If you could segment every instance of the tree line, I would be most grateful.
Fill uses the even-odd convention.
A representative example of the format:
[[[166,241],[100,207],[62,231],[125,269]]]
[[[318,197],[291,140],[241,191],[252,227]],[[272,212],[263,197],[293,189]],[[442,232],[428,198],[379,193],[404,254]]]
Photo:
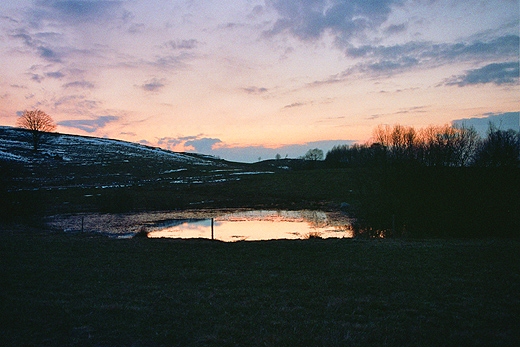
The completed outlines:
[[[493,125],[490,126],[486,137],[482,138],[473,127],[443,125],[445,126],[431,126],[417,130],[413,127],[398,125],[380,125],[373,131],[373,141],[365,144],[343,145],[336,146],[326,153],[325,163],[330,167],[361,167],[381,165],[410,165],[430,167],[520,167],[520,132],[512,130],[502,130]]]
[[[373,141],[363,144],[336,146],[327,153],[324,165],[333,168],[349,168],[353,191],[349,198],[349,213],[355,218],[354,227],[356,234],[371,237],[405,236],[410,237],[520,237],[520,220],[517,215],[520,210],[520,135],[518,131],[500,129],[490,124],[486,137],[481,137],[473,128],[450,126],[431,126],[421,129],[399,125],[389,126],[379,126],[373,130]]]

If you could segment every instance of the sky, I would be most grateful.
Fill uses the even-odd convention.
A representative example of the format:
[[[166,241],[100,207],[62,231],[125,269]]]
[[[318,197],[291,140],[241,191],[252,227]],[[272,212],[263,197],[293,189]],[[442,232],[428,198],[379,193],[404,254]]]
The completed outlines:
[[[55,120],[58,132],[120,139],[178,151],[198,152],[236,161],[252,162],[261,159],[302,156],[310,148],[320,148],[325,152],[335,145],[369,142],[374,128],[382,124],[422,127],[460,122],[487,124],[490,120],[517,130],[520,107],[519,64],[520,5],[518,0],[256,0],[201,1],[151,0],[11,0],[0,2],[0,125],[14,126],[24,110],[41,109]]]

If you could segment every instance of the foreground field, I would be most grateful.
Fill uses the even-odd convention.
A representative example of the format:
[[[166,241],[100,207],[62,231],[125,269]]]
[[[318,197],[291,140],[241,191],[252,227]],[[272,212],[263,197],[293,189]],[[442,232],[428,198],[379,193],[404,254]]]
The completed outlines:
[[[0,289],[0,345],[11,346],[227,346],[373,346],[507,346],[520,345],[519,321],[520,313],[520,240],[479,240],[475,241],[439,240],[414,241],[394,240],[317,240],[224,243],[198,240],[184,241],[153,239],[116,240],[78,234],[72,235],[34,230],[9,229],[0,231]]]

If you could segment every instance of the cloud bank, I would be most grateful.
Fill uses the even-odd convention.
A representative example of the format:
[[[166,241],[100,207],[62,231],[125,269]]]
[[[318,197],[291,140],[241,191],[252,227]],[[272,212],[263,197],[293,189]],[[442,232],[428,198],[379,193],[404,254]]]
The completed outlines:
[[[313,82],[313,85],[336,83],[343,81],[355,75],[366,75],[374,77],[387,77],[416,69],[429,69],[448,64],[467,62],[478,62],[489,60],[518,58],[518,48],[520,44],[520,37],[516,35],[507,35],[485,41],[481,40],[446,44],[441,44],[430,42],[413,41],[403,44],[387,46],[377,45],[350,46],[346,50],[346,56],[354,59],[359,62],[340,73],[330,76],[326,79]],[[492,63],[473,71],[468,71],[463,75],[453,77],[447,81],[445,85],[454,85],[465,86],[480,83],[488,83],[492,82],[496,84],[514,83],[515,77],[518,78],[518,62],[513,61],[504,63]]]
[[[507,130],[511,129],[516,131],[520,131],[520,112],[508,112],[504,113],[497,113],[485,114],[481,116],[469,118],[453,120],[452,124],[460,126],[474,127],[477,132],[482,136],[486,136],[488,129],[489,131],[490,124],[492,124],[498,129],[503,130]]]
[[[70,128],[76,128],[84,131],[88,133],[93,133],[100,129],[104,128],[107,124],[113,122],[118,121],[119,117],[109,115],[105,116],[100,116],[94,119],[70,120],[66,120],[58,122],[57,125]]]
[[[217,138],[210,138],[203,135],[190,136],[173,138],[159,138],[155,144],[144,140],[139,142],[149,145],[155,145],[175,151],[186,152],[193,152],[223,158],[227,160],[241,162],[256,162],[261,160],[274,159],[278,154],[282,158],[298,158],[304,156],[309,149],[318,148],[324,151],[325,153],[337,145],[350,145],[356,141],[350,140],[334,140],[316,141],[300,144],[283,145],[273,148],[261,145],[253,146],[230,146],[226,144],[221,140]]]
[[[519,62],[507,62],[505,63],[495,63],[489,64],[481,68],[467,71],[465,74],[450,78],[446,83],[446,85],[456,85],[460,87],[471,85],[491,83],[498,85],[509,84],[517,84],[519,80]]]
[[[69,25],[76,26],[80,24],[97,24],[109,21],[118,18],[124,19],[126,12],[123,7],[125,1],[107,0],[43,0],[35,1],[35,6],[30,13],[32,21],[31,24],[35,26],[41,26],[46,21],[53,21]]]
[[[348,42],[350,38],[362,35],[367,31],[377,29],[388,19],[393,7],[402,4],[402,0],[376,0],[372,1],[360,0],[276,0],[271,0],[266,3],[276,10],[280,17],[266,34],[271,35],[276,35],[287,31],[301,40],[315,40],[321,37],[326,31],[335,35],[337,43]]]

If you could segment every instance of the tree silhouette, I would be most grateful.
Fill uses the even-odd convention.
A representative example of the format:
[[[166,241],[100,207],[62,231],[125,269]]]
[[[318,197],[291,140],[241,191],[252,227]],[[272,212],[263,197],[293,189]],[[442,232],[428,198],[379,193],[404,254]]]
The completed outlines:
[[[419,155],[418,157],[424,165],[431,166],[451,166],[456,167],[469,166],[472,162],[480,142],[480,138],[475,129],[471,127],[459,127],[447,125],[441,126],[430,126],[419,131],[420,135],[417,143]]]
[[[400,163],[413,160],[415,159],[417,146],[418,136],[416,130],[412,127],[408,127],[397,124],[393,126],[388,125],[384,126],[381,125],[376,128],[373,135],[375,142],[382,146],[389,154],[394,162]]]
[[[303,158],[305,160],[316,161],[323,160],[324,156],[323,152],[321,149],[315,148],[313,149],[309,149]]]
[[[43,132],[51,132],[55,130],[56,126],[52,118],[46,113],[38,109],[30,111],[25,110],[22,115],[17,121],[17,126],[28,130],[31,132],[33,147],[34,151],[37,151],[40,143]]]
[[[476,155],[475,163],[477,166],[492,167],[520,167],[520,133],[511,129],[506,131],[497,129],[494,125],[490,124],[487,137],[482,143]]]

